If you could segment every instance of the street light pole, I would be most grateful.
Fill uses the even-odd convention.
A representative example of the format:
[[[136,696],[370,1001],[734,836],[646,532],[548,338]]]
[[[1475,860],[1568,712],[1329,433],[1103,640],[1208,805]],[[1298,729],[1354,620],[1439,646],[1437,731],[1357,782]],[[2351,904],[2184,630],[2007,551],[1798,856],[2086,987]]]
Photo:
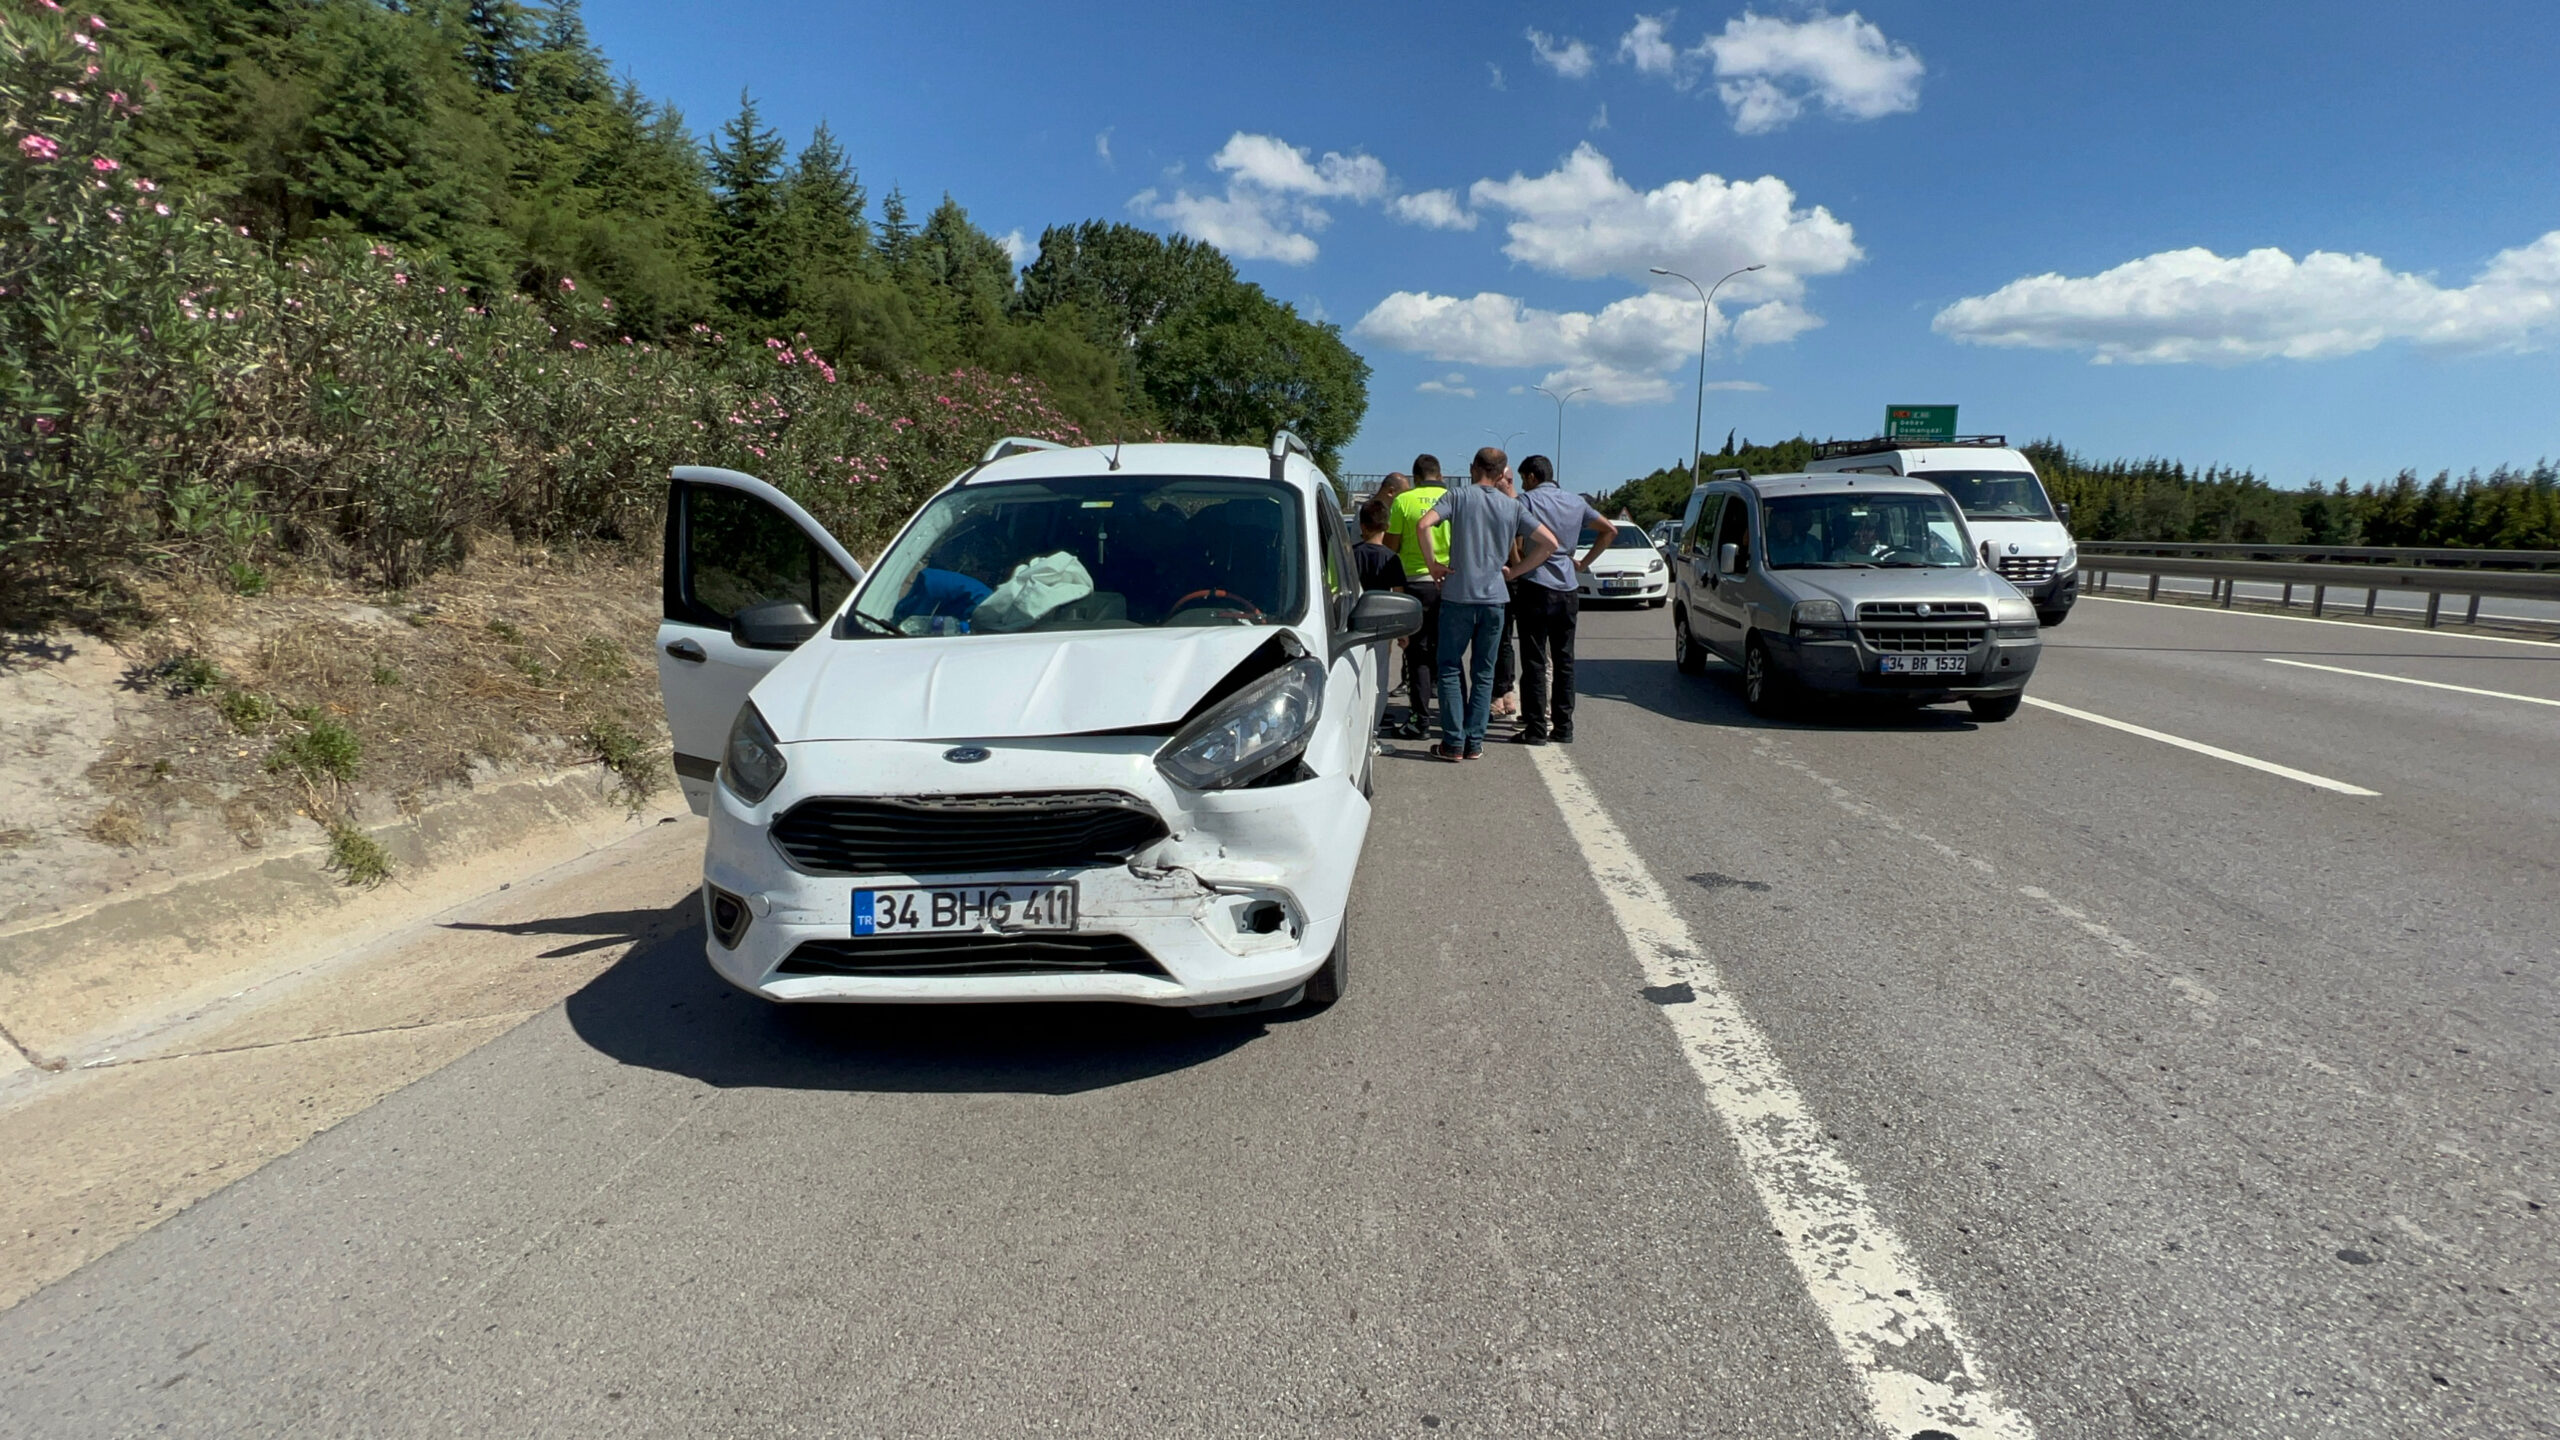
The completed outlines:
[[[1557,483],[1561,484],[1563,475],[1562,458],[1562,440],[1565,404],[1572,398],[1588,391],[1593,387],[1578,387],[1560,396],[1543,386],[1533,386],[1534,390],[1556,401],[1558,409],[1554,462]]]
[[[1722,284],[1741,274],[1754,272],[1765,268],[1765,264],[1752,264],[1730,272],[1720,278],[1711,286],[1701,288],[1693,278],[1681,273],[1661,267],[1650,267],[1651,273],[1681,279],[1700,292],[1702,303],[1701,337],[1696,409],[1693,424],[1692,476],[1694,482],[1703,464],[1702,431],[1706,352],[1712,318],[1712,297]]]

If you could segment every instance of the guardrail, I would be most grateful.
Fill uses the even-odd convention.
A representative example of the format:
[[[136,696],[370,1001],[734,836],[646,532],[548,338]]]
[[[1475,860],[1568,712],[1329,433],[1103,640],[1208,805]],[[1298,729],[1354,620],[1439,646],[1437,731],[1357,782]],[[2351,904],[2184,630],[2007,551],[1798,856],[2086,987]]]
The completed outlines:
[[[2324,614],[2330,590],[2364,591],[2363,614],[2374,615],[2381,590],[2409,591],[2426,594],[2425,625],[2437,627],[2445,595],[2468,597],[2464,624],[2477,624],[2480,599],[2486,596],[2560,602],[2560,552],[2214,545],[2156,545],[2113,542],[2081,544],[2080,568],[2094,576],[2094,590],[2106,592],[2116,572],[2149,576],[2146,598],[2156,599],[2162,577],[2201,578],[2212,582],[2211,597],[2228,609],[2238,583],[2253,582],[2281,586],[2280,605],[2290,607],[2297,587],[2310,587],[2312,614]],[[2325,559],[2235,559],[2196,551],[2250,554],[2302,552]],[[2374,563],[2387,557],[2449,557],[2431,565],[2424,560]],[[2488,557],[2527,568],[2491,568],[2475,557]]]
[[[2079,545],[2084,554],[2107,556],[2136,556],[2274,560],[2323,563],[2369,563],[2393,566],[2535,570],[2560,569],[2560,550],[2417,547],[2378,547],[2228,543],[2092,541]]]

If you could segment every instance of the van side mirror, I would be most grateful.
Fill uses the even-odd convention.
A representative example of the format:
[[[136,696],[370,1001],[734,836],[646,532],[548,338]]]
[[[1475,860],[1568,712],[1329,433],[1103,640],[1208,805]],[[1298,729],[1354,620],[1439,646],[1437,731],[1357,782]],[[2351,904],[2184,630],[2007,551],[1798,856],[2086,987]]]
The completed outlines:
[[[1390,641],[1417,633],[1423,622],[1423,606],[1416,597],[1399,591],[1382,590],[1363,593],[1351,607],[1348,630],[1365,643]]]
[[[743,608],[732,618],[732,636],[740,646],[757,649],[788,650],[796,648],[814,635],[821,624],[804,603],[780,600],[765,602]]]
[[[2071,521],[2072,509],[2068,503],[2056,502],[2055,509],[2061,522],[2067,525]]]
[[[1717,557],[1717,568],[1719,573],[1725,575],[1736,575],[1742,573],[1741,547],[1738,543],[1727,542],[1719,545]]]

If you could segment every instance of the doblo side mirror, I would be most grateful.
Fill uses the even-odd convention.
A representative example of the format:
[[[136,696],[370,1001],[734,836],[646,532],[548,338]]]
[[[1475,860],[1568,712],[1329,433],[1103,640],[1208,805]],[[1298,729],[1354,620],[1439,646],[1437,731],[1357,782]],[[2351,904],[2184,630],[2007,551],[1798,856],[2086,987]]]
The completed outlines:
[[[805,604],[795,601],[769,601],[743,608],[733,617],[732,634],[737,643],[748,648],[785,650],[794,649],[814,635],[821,625]]]
[[[1394,591],[1371,591],[1361,595],[1352,607],[1348,629],[1366,641],[1388,641],[1418,633],[1424,616],[1421,602],[1411,595]]]
[[[1725,575],[1735,575],[1741,573],[1741,547],[1738,543],[1728,542],[1719,546],[1717,558],[1718,573]]]

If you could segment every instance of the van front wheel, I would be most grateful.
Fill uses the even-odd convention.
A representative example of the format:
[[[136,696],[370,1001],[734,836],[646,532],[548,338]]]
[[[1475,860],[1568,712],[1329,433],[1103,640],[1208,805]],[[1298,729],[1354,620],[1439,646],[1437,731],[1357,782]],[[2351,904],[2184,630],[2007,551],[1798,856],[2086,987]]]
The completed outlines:
[[[1755,632],[1746,642],[1743,669],[1743,695],[1747,708],[1755,715],[1765,718],[1780,716],[1787,709],[1788,680],[1777,666],[1765,643]]]

